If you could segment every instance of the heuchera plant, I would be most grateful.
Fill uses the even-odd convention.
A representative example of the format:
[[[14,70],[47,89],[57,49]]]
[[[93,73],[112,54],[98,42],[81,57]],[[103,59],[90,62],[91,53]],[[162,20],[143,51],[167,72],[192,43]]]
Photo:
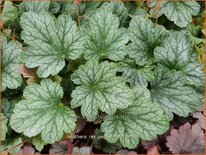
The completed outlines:
[[[107,153],[113,153],[121,148],[135,149],[141,140],[148,141],[167,132],[170,126],[170,122],[174,120],[174,116],[185,117],[196,112],[203,103],[204,81],[203,63],[204,39],[201,29],[204,29],[202,20],[203,12],[201,6],[204,4],[193,1],[166,1],[151,0],[139,2],[124,2],[119,1],[103,2],[51,2],[47,1],[21,2],[3,1],[3,10],[0,17],[3,24],[1,39],[2,51],[2,96],[1,131],[2,151],[12,153],[24,152],[28,150],[35,152],[31,145],[25,146],[20,150],[21,146],[26,142],[33,144],[40,153],[46,144],[51,144],[55,145],[49,152],[60,153],[55,148],[60,149],[59,145],[64,144],[63,152],[68,152],[64,149],[67,144],[65,140],[84,129],[85,124],[95,124],[93,134],[102,135],[103,139],[92,139],[94,145],[97,149],[101,149]],[[193,132],[195,127],[201,130],[197,124],[192,127],[188,124],[180,128],[180,133],[174,128],[166,146],[171,147],[174,139],[179,137],[184,128]],[[76,147],[76,153],[91,153],[91,148],[84,147],[80,148]],[[174,153],[181,153],[173,146],[170,151]],[[85,119],[84,125],[81,126],[81,119]],[[8,149],[18,144],[13,150]]]

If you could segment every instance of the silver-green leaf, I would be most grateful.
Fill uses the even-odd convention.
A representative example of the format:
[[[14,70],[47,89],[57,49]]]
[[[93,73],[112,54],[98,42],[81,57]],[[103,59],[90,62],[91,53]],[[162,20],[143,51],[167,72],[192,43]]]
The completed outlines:
[[[152,102],[151,101],[149,92],[150,91],[143,87],[137,87],[139,88],[134,90],[135,94],[135,100],[133,104],[126,108],[122,110],[118,110],[114,115],[109,115],[104,121],[101,125],[101,131],[104,132],[104,137],[108,142],[113,143],[117,142],[119,139],[123,146],[132,149],[137,147],[140,138],[144,140],[151,140],[157,136],[157,134],[162,134],[167,130],[169,126],[169,122],[167,118],[164,114],[164,113],[163,109],[157,104]]]
[[[153,8],[150,11],[150,15],[151,13],[154,17],[158,17],[162,15],[163,14],[171,21],[173,21],[177,26],[181,27],[185,27],[190,23],[192,22],[192,16],[194,16],[198,15],[200,8],[200,6],[197,1],[196,3],[194,0],[186,1],[179,0],[175,1],[166,0],[162,0],[158,2],[157,0],[153,0],[152,3],[150,0],[149,7]],[[160,9],[157,8],[159,7]]]
[[[141,16],[134,16],[131,21],[129,25],[129,36],[132,43],[129,46],[129,57],[135,60],[138,65],[152,64],[150,63],[154,62],[154,57],[153,50],[154,50],[156,46],[158,46],[160,42],[160,38],[165,29],[164,27],[159,25],[155,25],[150,19],[145,18]]]
[[[123,28],[119,28],[120,25],[118,17],[112,13],[111,9],[109,9],[105,7],[101,7],[101,8],[97,10],[95,14],[91,17],[90,18],[88,25],[86,29],[84,29],[84,34],[86,42],[85,44],[84,55],[85,59],[89,60],[90,59],[94,58],[95,59],[103,58],[107,58],[115,61],[122,60],[127,53],[127,49],[125,44],[127,44],[129,40],[127,33],[127,29]]]
[[[176,69],[180,69],[186,65],[189,61],[191,45],[191,43],[185,34],[181,32],[174,32],[169,35],[170,36],[165,38],[161,46],[156,47],[154,51],[154,54],[156,61],[160,63],[166,67]]]
[[[41,135],[38,135],[32,138],[32,143],[38,151],[43,151],[41,150],[45,147],[43,146],[47,144],[42,140]]]
[[[122,109],[127,107],[133,103],[133,95],[132,91],[126,84],[124,79],[120,77],[116,77],[115,74],[118,68],[114,64],[106,61],[102,63],[98,63],[98,61],[94,60],[89,60],[86,64],[82,66],[73,74],[72,79],[78,85],[72,93],[71,96],[73,98],[71,102],[72,108],[75,108],[81,106],[81,114],[86,117],[88,121],[94,121],[98,114],[98,109],[108,114],[114,114],[117,109]]]
[[[22,78],[20,72],[19,74],[20,59],[20,55],[22,51],[22,45],[17,41],[8,41],[6,37],[4,36],[2,36],[2,91],[3,91],[7,88],[11,89],[15,89],[22,85]]]
[[[84,41],[79,32],[77,28],[76,22],[72,20],[70,16],[64,15],[59,16],[57,19],[53,16],[47,13],[41,13],[30,12],[24,13],[21,17],[21,25],[23,30],[21,36],[24,40],[24,42],[30,46],[25,50],[27,51],[23,53],[22,58],[25,62],[26,67],[31,68],[38,67],[37,72],[38,77],[47,77],[50,75],[56,75],[62,70],[65,65],[65,59],[70,60],[74,60],[80,57],[82,53]]]
[[[19,4],[19,7],[20,13],[28,12],[31,11],[39,13],[40,12],[48,12],[50,4],[50,1],[40,1],[32,0],[30,1],[24,1]]]
[[[151,83],[152,86],[151,93],[153,101],[161,105],[165,112],[170,118],[171,120],[173,117],[173,113],[177,114],[177,115],[185,117],[189,115],[190,112],[195,112],[199,106],[200,105],[202,104],[200,96],[195,90],[190,87],[186,86],[185,87],[186,82],[186,78],[182,72],[173,70],[169,70],[166,68],[159,66],[158,67],[155,71],[155,75],[156,79]]]
[[[62,137],[64,132],[70,134],[75,128],[75,123],[77,119],[75,114],[73,110],[68,107],[63,105],[61,102],[63,95],[63,90],[57,82],[53,82],[47,79],[42,80],[40,85],[36,84],[29,85],[24,89],[24,93],[23,95],[25,99],[21,100],[15,105],[14,112],[11,117],[10,122],[12,129],[19,133],[23,132],[23,134],[29,137],[38,136],[36,135],[41,134],[42,140],[46,143],[54,143],[55,141],[59,141]]]
[[[2,112],[1,114],[1,118],[0,116],[1,120],[1,141],[4,141],[6,138],[6,134],[8,130],[7,124],[8,120],[8,119]]]
[[[198,87],[202,87],[204,86],[204,82],[205,76],[203,64],[194,63],[190,63],[186,65],[184,69],[184,73],[185,73],[187,77],[186,81],[187,79],[187,84],[190,85],[192,85]]]
[[[125,60],[119,64],[119,72],[122,72],[122,76],[129,82],[131,87],[138,87],[139,85],[147,87],[148,86],[148,82],[152,81],[155,77],[153,72],[154,66],[144,65],[146,66],[137,66],[135,62],[130,60],[131,59],[127,59]]]

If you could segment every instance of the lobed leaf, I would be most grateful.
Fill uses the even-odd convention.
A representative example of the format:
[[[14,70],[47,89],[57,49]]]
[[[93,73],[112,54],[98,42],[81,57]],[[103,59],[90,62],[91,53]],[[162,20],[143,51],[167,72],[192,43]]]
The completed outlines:
[[[36,84],[31,85],[26,87],[23,95],[25,98],[15,105],[14,112],[11,116],[10,123],[12,129],[19,133],[23,132],[24,135],[31,137],[41,134],[42,140],[46,143],[54,143],[62,138],[64,132],[70,134],[75,128],[76,116],[73,110],[66,106],[61,103],[61,99],[63,96],[63,90],[58,83],[52,81],[48,79],[42,80],[40,85]]]
[[[76,23],[72,20],[70,16],[64,15],[59,16],[57,19],[53,16],[47,13],[41,13],[30,12],[24,13],[21,17],[21,25],[23,30],[21,35],[25,43],[29,45],[27,51],[22,53],[22,58],[25,62],[26,67],[31,68],[38,67],[37,71],[37,75],[44,78],[50,75],[56,75],[62,70],[65,65],[65,59],[70,60],[74,60],[80,57],[83,47],[84,41],[77,29]]]
[[[139,86],[139,88],[135,90],[135,100],[133,104],[123,110],[118,110],[113,116],[111,115],[108,116],[101,125],[101,131],[104,132],[104,137],[108,142],[113,143],[117,142],[119,139],[123,146],[128,148],[131,149],[135,148],[139,142],[140,138],[144,140],[150,140],[154,139],[157,135],[158,134],[162,134],[168,129],[169,123],[167,118],[164,114],[164,112],[158,104],[151,102],[149,93],[147,89],[145,88],[140,88]]]
[[[163,33],[165,30],[166,29],[162,26],[158,25],[154,26],[156,25],[149,19],[145,18],[141,16],[134,16],[131,21],[129,25],[129,36],[132,43],[129,46],[129,57],[135,60],[138,65],[141,65],[150,64],[154,62],[154,54],[153,52],[156,46],[158,46],[160,43],[160,38]]]
[[[192,22],[192,16],[194,16],[198,15],[200,9],[200,5],[196,2],[194,0],[188,1],[183,1],[179,0],[174,2],[167,0],[162,1],[152,0],[154,1],[150,1],[149,6],[152,8],[149,13],[156,17],[158,17],[162,15],[163,14],[171,21],[173,21],[177,26],[181,27],[185,27],[190,23]],[[158,8],[159,6],[159,10]]]
[[[173,117],[173,113],[177,114],[177,115],[185,117],[189,115],[190,112],[193,112],[197,110],[198,106],[202,104],[202,102],[198,93],[193,89],[191,87],[185,86],[186,80],[186,79],[183,73],[173,70],[169,70],[166,68],[159,66],[155,71],[155,75],[156,79],[151,83],[152,87],[151,91],[151,95],[154,102],[159,103],[164,110],[167,115],[172,119]]]
[[[22,48],[20,43],[16,41],[8,41],[6,37],[4,36],[2,36],[2,91],[3,91],[7,88],[11,89],[15,89],[22,85],[22,78],[20,72],[19,74],[20,58],[20,53],[22,52]]]
[[[123,78],[117,77],[115,75],[117,69],[114,64],[106,61],[102,63],[98,63],[98,61],[94,60],[89,60],[86,64],[82,66],[73,74],[72,79],[78,85],[73,91],[71,95],[72,99],[71,104],[72,108],[75,108],[81,106],[81,112],[82,116],[87,118],[88,121],[94,121],[98,114],[98,109],[108,114],[114,114],[117,109],[121,109],[125,108],[133,103],[133,94],[130,88],[126,86],[126,84]]]
[[[84,53],[84,57],[86,60],[93,59],[107,58],[111,60],[117,61],[122,60],[127,53],[127,49],[125,44],[127,44],[129,40],[127,33],[127,29],[123,28],[119,28],[119,21],[118,17],[111,12],[111,10],[105,7],[101,7],[101,8],[97,10],[95,14],[91,17],[90,18],[88,25],[84,30],[84,34],[86,42],[85,44]]]

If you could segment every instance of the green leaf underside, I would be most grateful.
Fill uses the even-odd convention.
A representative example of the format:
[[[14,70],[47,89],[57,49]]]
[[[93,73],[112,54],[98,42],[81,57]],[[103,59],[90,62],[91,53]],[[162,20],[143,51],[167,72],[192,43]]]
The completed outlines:
[[[135,62],[134,62],[130,60],[125,60],[124,62],[120,63],[120,67],[119,71],[122,72],[122,76],[126,78],[127,82],[129,82],[131,87],[135,87],[140,85],[143,86],[147,87],[148,85],[148,81],[152,81],[154,78],[154,74],[152,70],[153,68],[154,70],[154,66],[144,65],[146,66],[141,67],[137,67]]]
[[[21,45],[19,42],[15,41],[10,41],[8,42],[6,37],[4,36],[2,36],[2,91],[3,91],[7,88],[11,89],[15,89],[20,86],[21,86],[22,82],[22,78],[19,72],[20,59],[20,53],[22,52]]]
[[[113,143],[117,142],[119,138],[122,145],[127,148],[132,149],[136,147],[139,142],[139,138],[143,139],[144,140],[151,140],[157,136],[157,134],[163,134],[168,128],[169,124],[167,119],[165,115],[163,114],[164,112],[158,104],[154,103],[152,103],[150,98],[149,91],[145,88],[140,88],[139,86],[139,88],[135,90],[135,99],[134,103],[127,108],[123,110],[118,110],[116,114],[112,116],[108,116],[101,125],[101,131],[104,132],[104,137],[108,142]]]
[[[172,119],[173,117],[173,113],[177,114],[177,115],[185,117],[189,115],[190,112],[192,112],[196,111],[199,105],[201,105],[201,101],[197,92],[190,87],[186,86],[185,87],[186,79],[183,73],[173,70],[169,70],[163,67],[159,66],[155,71],[155,75],[156,79],[150,84],[152,84],[152,88],[151,93],[153,101],[160,104],[164,110],[167,115]]]
[[[177,26],[181,27],[185,27],[190,23],[192,22],[192,16],[194,16],[198,15],[200,9],[200,5],[196,2],[194,0],[188,1],[177,1],[173,2],[168,0],[158,2],[161,4],[157,4],[157,0],[154,1],[149,4],[149,7],[153,8],[150,10],[150,14],[154,15],[156,17],[160,16],[163,14],[171,21],[173,21]],[[159,5],[160,9],[157,9],[157,5]]]
[[[170,68],[179,69],[185,66],[189,61],[191,45],[190,41],[187,38],[184,33],[178,32],[173,32],[175,33],[171,33],[169,37],[166,38],[161,46],[155,48],[154,53],[155,57],[158,62],[162,64],[166,67]]]
[[[84,58],[88,60],[93,58],[97,59],[102,58],[107,58],[115,61],[122,60],[127,53],[127,49],[125,44],[127,44],[129,40],[126,29],[124,28],[119,28],[119,21],[117,16],[113,14],[112,14],[111,10],[105,7],[100,7],[102,8],[98,9],[96,13],[91,17],[90,18],[87,28],[82,32],[84,32],[85,40],[86,40],[84,52]]]
[[[31,11],[39,13],[40,12],[48,12],[50,3],[49,1],[25,1],[19,4],[19,9],[21,13],[27,12]]]
[[[60,70],[62,70],[65,65],[65,59],[69,59],[74,60],[80,57],[83,47],[84,41],[77,29],[76,23],[72,20],[70,16],[64,15],[59,16],[57,19],[53,16],[47,13],[41,13],[30,12],[24,13],[21,17],[21,25],[23,30],[21,35],[25,43],[29,45],[27,51],[23,53],[22,57],[25,62],[26,67],[31,68],[38,67],[37,71],[38,77],[47,77],[50,75],[54,75],[58,74]]]
[[[12,114],[10,122],[12,129],[19,133],[23,132],[25,136],[32,137],[41,134],[41,139],[47,143],[53,143],[61,139],[63,135],[63,132],[70,134],[75,128],[76,116],[73,110],[67,107],[62,105],[61,100],[63,96],[63,90],[58,83],[52,81],[48,79],[41,80],[41,85],[35,84],[26,87],[23,96],[26,98],[15,105],[14,114]]]
[[[164,26],[156,25],[149,19],[145,18],[141,16],[136,16],[134,17],[133,17],[129,25],[129,36],[132,43],[129,46],[129,57],[136,60],[136,63],[139,65],[150,64],[154,61],[154,56],[153,51],[155,48],[155,47],[159,45],[161,35],[165,30]]]
[[[87,118],[88,121],[94,121],[97,115],[99,110],[108,114],[114,114],[117,109],[121,109],[125,108],[133,103],[133,94],[131,88],[127,87],[125,82],[123,78],[115,76],[116,70],[117,67],[112,63],[106,61],[100,64],[95,60],[90,60],[83,66],[82,66],[73,74],[72,79],[76,84],[81,85],[76,87],[76,89],[72,91],[71,97],[73,98],[71,102],[72,108],[75,108],[81,106],[81,112],[83,116]]]

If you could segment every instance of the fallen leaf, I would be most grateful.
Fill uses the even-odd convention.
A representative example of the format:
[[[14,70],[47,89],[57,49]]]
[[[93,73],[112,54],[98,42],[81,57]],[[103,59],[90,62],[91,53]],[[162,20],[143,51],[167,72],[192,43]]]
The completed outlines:
[[[25,78],[28,78],[26,81],[28,85],[32,83],[36,83],[35,82],[37,79],[36,71],[37,69],[36,68],[32,69],[27,68],[25,65],[21,64],[19,69],[19,73],[23,75],[22,76]]]
[[[23,77],[27,78],[32,77],[36,75],[36,69],[30,69],[25,66],[26,65],[21,64],[19,69],[20,75],[21,73]]]
[[[204,154],[204,134],[200,127],[197,123],[192,126],[188,123],[186,123],[179,128],[179,130],[175,129],[172,129],[170,133],[170,136],[167,136],[167,142],[166,144],[170,151],[175,154],[179,153],[182,154]]]

